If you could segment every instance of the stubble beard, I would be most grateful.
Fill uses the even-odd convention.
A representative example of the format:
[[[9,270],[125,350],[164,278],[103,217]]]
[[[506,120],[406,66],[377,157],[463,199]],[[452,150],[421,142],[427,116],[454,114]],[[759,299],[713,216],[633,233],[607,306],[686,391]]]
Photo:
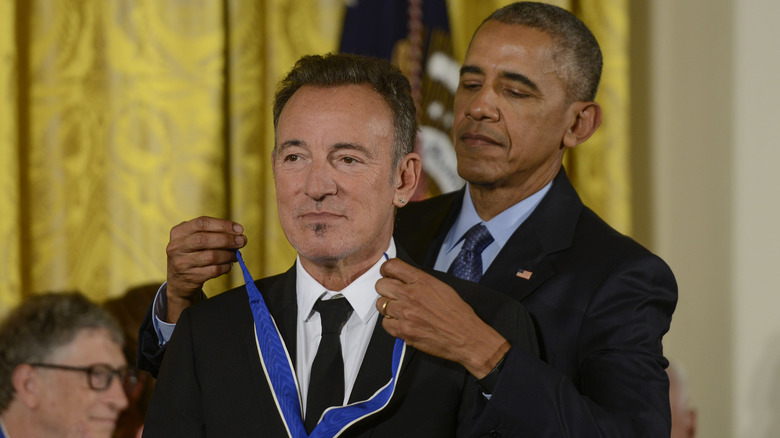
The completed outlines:
[[[325,237],[328,227],[326,224],[322,223],[316,223],[312,225],[311,224],[311,228],[314,233],[316,237],[320,238]]]

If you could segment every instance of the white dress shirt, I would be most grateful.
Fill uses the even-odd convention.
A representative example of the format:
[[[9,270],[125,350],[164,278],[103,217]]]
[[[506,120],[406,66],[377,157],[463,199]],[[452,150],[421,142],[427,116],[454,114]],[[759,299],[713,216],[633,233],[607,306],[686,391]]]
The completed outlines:
[[[322,297],[328,299],[342,294],[349,302],[353,310],[341,332],[340,336],[344,361],[345,405],[349,398],[379,314],[375,306],[379,295],[376,291],[375,284],[381,278],[380,267],[387,259],[396,257],[396,247],[392,237],[388,249],[371,268],[341,291],[329,291],[315,280],[302,266],[299,257],[296,261],[296,295],[298,312],[296,324],[296,375],[302,399],[302,405],[305,410],[311,367],[321,338],[321,325],[319,313],[313,310],[314,303]],[[163,319],[167,310],[166,284],[162,284],[153,303],[153,322],[161,348],[170,340],[175,324],[166,323]]]
[[[353,310],[340,334],[344,364],[345,399],[343,404],[347,403],[364,357],[379,314],[375,306],[376,301],[379,297],[374,285],[381,277],[380,268],[387,258],[394,258],[396,253],[395,245],[391,238],[390,246],[386,252],[371,268],[341,291],[328,291],[306,272],[298,259],[296,265],[297,304],[298,308],[297,325],[296,372],[302,398],[302,406],[306,406],[311,367],[318,348],[321,336],[321,325],[319,313],[313,310],[314,303],[321,297],[329,299],[337,295],[343,295],[349,302]]]

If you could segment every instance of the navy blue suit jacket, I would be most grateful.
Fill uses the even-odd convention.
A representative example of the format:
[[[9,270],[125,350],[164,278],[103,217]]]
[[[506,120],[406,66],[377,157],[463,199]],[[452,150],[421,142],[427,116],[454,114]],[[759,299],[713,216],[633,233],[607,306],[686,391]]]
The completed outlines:
[[[477,431],[500,431],[504,436],[563,437],[668,437],[670,433],[670,414],[667,377],[664,370],[668,364],[662,353],[662,336],[668,331],[677,299],[677,288],[673,274],[664,262],[634,241],[614,230],[583,204],[562,168],[548,193],[529,217],[514,233],[479,282],[522,303],[536,321],[542,360],[530,356],[521,349],[513,348],[508,356],[493,396],[477,425]],[[445,237],[461,208],[463,194],[463,190],[409,205],[398,212],[395,239],[420,265],[432,267]],[[531,271],[530,280],[516,276],[519,270]]]

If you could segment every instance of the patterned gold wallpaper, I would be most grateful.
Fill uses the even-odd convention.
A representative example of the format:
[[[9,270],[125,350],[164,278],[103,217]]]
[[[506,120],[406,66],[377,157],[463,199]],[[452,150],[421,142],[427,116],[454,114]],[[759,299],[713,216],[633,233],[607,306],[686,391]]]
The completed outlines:
[[[80,290],[97,300],[118,296],[131,287],[165,280],[165,248],[172,225],[203,214],[235,219],[243,224],[250,242],[243,252],[253,273],[259,277],[288,269],[295,256],[279,229],[269,160],[273,139],[270,102],[277,81],[301,55],[337,50],[344,9],[344,0],[29,0],[0,0],[0,272],[0,315],[27,294],[50,290]],[[628,127],[627,3],[623,0],[556,2],[577,11],[592,28],[602,45],[607,62],[599,99],[605,109],[605,122],[597,136],[577,148],[567,164],[584,199],[624,232],[630,226],[627,169]],[[449,0],[455,55],[461,58],[474,27],[490,12],[507,1]],[[207,286],[210,295],[240,282],[236,272]]]

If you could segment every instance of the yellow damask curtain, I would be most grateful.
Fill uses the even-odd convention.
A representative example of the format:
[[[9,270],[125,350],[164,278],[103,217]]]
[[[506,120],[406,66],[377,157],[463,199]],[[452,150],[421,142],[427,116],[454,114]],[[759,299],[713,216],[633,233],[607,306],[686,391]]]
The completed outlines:
[[[20,207],[19,186],[19,171],[16,98],[16,79],[15,66],[16,54],[13,42],[15,3],[10,0],[0,0],[0,109],[0,171],[0,316],[18,301],[21,288],[21,266],[18,211]]]
[[[0,84],[4,109],[1,113],[0,227],[3,262],[0,271],[0,313],[19,301],[23,295],[46,290],[80,289],[98,301],[121,294],[131,286],[165,280],[165,247],[171,225],[203,214],[231,218],[244,224],[250,242],[243,254],[256,276],[284,271],[295,257],[278,227],[269,160],[273,140],[270,101],[276,83],[301,54],[332,51],[337,45],[343,11],[338,1],[298,0],[163,1],[155,0],[44,0],[26,1],[0,0]],[[211,285],[210,293],[226,288],[229,278]]]
[[[0,0],[0,236],[0,316],[27,294],[49,290],[79,289],[98,301],[117,296],[135,285],[161,282],[165,277],[165,247],[171,226],[202,214],[230,218],[243,223],[250,243],[243,252],[251,270],[259,278],[288,268],[295,255],[279,229],[269,159],[273,141],[270,100],[276,83],[300,55],[337,50],[344,10],[343,0],[63,0]],[[567,167],[585,201],[623,231],[628,231],[627,120],[627,6],[625,0],[575,0],[557,3],[578,13],[595,32],[605,53],[605,72],[599,97],[607,115],[599,134],[568,156]],[[460,60],[471,35],[482,18],[507,1],[448,0],[455,52]],[[208,286],[210,295],[240,281],[236,273]]]

